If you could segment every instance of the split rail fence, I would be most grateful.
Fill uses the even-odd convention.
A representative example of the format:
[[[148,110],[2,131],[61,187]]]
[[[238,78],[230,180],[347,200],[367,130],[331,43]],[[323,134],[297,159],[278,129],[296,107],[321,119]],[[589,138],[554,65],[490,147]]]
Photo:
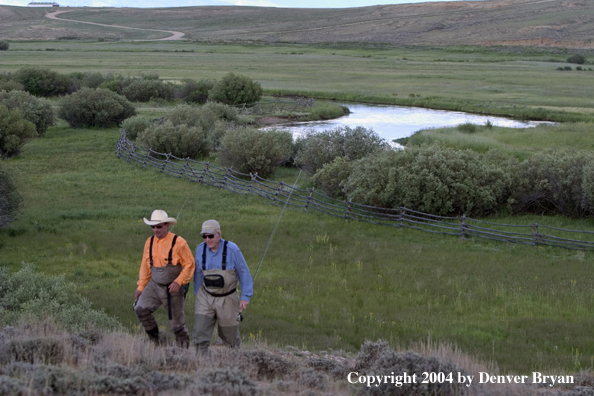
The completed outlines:
[[[313,189],[299,189],[285,183],[264,179],[255,174],[245,174],[229,169],[220,168],[209,163],[179,158],[169,154],[160,153],[138,147],[128,140],[123,129],[116,150],[117,157],[131,163],[135,162],[146,168],[150,167],[172,176],[241,194],[253,194],[262,197],[271,204],[309,212],[319,212],[348,220],[361,221],[379,225],[414,229],[432,233],[443,234],[465,238],[483,238],[497,241],[538,246],[551,246],[582,250],[594,250],[594,232],[565,229],[538,224],[522,225],[503,224],[474,219],[463,216],[455,217],[444,217],[416,211],[402,207],[394,209],[369,206],[347,201],[340,201],[321,194]]]

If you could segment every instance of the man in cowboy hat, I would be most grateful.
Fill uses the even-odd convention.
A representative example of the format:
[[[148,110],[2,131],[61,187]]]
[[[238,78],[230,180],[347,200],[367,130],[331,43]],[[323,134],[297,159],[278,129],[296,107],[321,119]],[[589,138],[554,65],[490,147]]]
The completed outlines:
[[[164,305],[167,309],[170,326],[172,331],[175,335],[177,345],[185,348],[189,347],[189,334],[185,324],[184,311],[185,285],[188,285],[195,271],[195,262],[186,240],[170,232],[169,227],[177,223],[176,219],[169,217],[164,210],[154,210],[150,219],[143,218],[144,222],[152,228],[153,236],[147,239],[140,268],[138,287],[135,293],[135,301],[134,312],[147,333],[151,341],[158,345],[159,341],[159,330],[153,314],[159,306]]]
[[[196,256],[196,268],[194,278],[194,291],[196,295],[195,312],[195,322],[193,338],[197,353],[201,355],[207,354],[215,324],[218,324],[218,334],[227,346],[236,347],[240,345],[239,323],[242,318],[240,314],[247,306],[253,293],[253,280],[245,260],[237,245],[221,238],[220,224],[215,220],[208,220],[203,223],[201,232],[204,242],[197,247]],[[241,288],[241,300],[238,294],[237,289],[238,283]]]

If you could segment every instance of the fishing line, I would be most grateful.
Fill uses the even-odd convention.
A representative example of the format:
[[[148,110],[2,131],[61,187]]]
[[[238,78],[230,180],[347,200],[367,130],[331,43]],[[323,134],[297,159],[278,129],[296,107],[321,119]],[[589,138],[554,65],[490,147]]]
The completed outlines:
[[[185,200],[176,217],[176,219],[179,219],[179,217],[189,198],[192,191],[192,189],[190,188],[187,195]],[[175,225],[174,225],[170,227],[170,230],[172,230]]]
[[[253,278],[254,283],[258,273],[258,272],[270,245],[276,230],[285,210],[290,199],[292,193],[296,186],[302,172],[301,169],[291,190],[283,207],[281,211],[274,227],[268,241],[264,251]]]

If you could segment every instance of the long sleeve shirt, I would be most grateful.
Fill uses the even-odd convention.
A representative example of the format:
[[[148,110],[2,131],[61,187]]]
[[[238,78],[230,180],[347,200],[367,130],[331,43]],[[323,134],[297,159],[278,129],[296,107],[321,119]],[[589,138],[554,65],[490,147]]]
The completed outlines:
[[[226,269],[230,270],[236,268],[241,290],[241,300],[249,301],[253,294],[253,280],[246,262],[238,246],[234,243],[229,241],[227,245],[227,258]],[[217,251],[213,252],[206,246],[206,270],[217,269],[222,269],[222,253],[225,240],[221,238]],[[197,294],[203,282],[202,255],[205,243],[201,243],[196,250],[196,264],[194,276],[194,294]]]
[[[191,280],[195,270],[195,264],[193,255],[186,241],[182,238],[178,236],[177,240],[172,252],[172,264],[177,265],[182,264],[182,270],[179,276],[175,280],[180,286],[188,284]],[[153,266],[158,267],[163,267],[167,265],[168,256],[172,245],[174,234],[169,231],[165,238],[159,239],[156,236],[153,241],[152,253],[153,259]],[[139,273],[138,290],[143,291],[145,287],[151,279],[150,256],[150,238],[148,238],[145,244],[144,251]]]

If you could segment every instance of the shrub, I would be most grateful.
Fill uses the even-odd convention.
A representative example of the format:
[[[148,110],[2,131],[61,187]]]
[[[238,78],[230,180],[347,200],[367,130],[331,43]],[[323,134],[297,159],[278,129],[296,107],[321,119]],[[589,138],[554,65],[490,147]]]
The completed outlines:
[[[18,191],[17,187],[11,175],[3,166],[0,161],[0,229],[5,228],[17,218],[22,204],[22,198]],[[1,106],[0,108],[0,115],[1,113]]]
[[[247,359],[257,370],[257,375],[259,379],[266,379],[270,380],[279,379],[290,373],[295,368],[292,363],[275,354],[263,349],[259,349],[255,350],[242,352]]]
[[[60,340],[50,337],[42,337],[40,338],[11,340],[7,346],[7,351],[10,359],[19,362],[24,362],[32,364],[36,363],[51,364],[56,365],[61,363],[64,359],[64,345]]]
[[[341,199],[345,197],[343,190],[344,185],[351,173],[353,167],[351,162],[348,157],[336,157],[333,162],[326,164],[313,175],[315,185],[323,190],[328,196]]]
[[[209,93],[215,85],[216,81],[212,80],[203,79],[197,82],[191,79],[182,79],[182,86],[178,90],[177,96],[183,100],[188,103],[193,103],[204,104],[208,99]]]
[[[106,78],[103,74],[96,72],[86,72],[82,77],[81,82],[80,80],[81,87],[94,88],[98,88],[106,79]]]
[[[59,117],[67,121],[71,127],[108,127],[117,125],[127,118],[133,116],[136,112],[134,108],[124,97],[106,89],[98,89],[82,88],[80,91],[66,97],[61,100],[58,113]]]
[[[0,157],[6,158],[18,155],[26,142],[37,135],[34,124],[32,122],[25,120],[19,110],[9,110],[5,105],[0,105]]]
[[[151,122],[143,116],[134,116],[127,119],[122,122],[121,127],[123,129],[126,131],[126,135],[129,140],[135,140],[139,134],[151,126]]]
[[[289,160],[292,152],[292,134],[287,131],[271,130],[267,131],[263,131],[253,128],[238,128],[234,130],[230,130],[222,137],[220,147],[218,151],[218,158],[222,165],[226,167],[233,167],[234,170],[245,174],[252,173],[256,173],[263,178],[270,177],[276,168]]]
[[[175,126],[171,121],[167,121],[161,125],[153,125],[146,129],[137,136],[137,142],[144,147],[160,153],[169,153],[179,158],[196,158],[208,155],[208,150],[207,137],[205,132],[201,127],[197,126],[191,127],[185,124]]]
[[[135,79],[128,85],[122,89],[122,93],[128,100],[138,102],[147,102],[153,99],[173,100],[173,89],[172,85],[162,81],[146,78],[148,79]]]
[[[357,160],[373,153],[379,150],[387,149],[389,144],[372,130],[361,127],[357,127],[353,129],[348,127],[340,127],[333,130],[328,130],[318,133],[312,132],[308,132],[304,138],[298,139],[297,144],[299,149],[295,158],[296,164],[304,169],[311,174],[316,173],[323,165],[331,162],[338,157],[347,157],[352,160]]]
[[[521,172],[527,183],[519,194],[516,210],[521,212],[544,213],[556,213],[575,218],[588,217],[594,215],[594,165],[594,154],[586,151],[568,150],[554,150],[534,155],[522,164]]]
[[[2,40],[1,42],[0,40],[0,51],[5,51],[9,49],[9,43],[6,41]]]
[[[585,63],[586,62],[586,58],[584,55],[580,54],[573,54],[567,58],[567,62],[569,63],[578,64],[580,65]]]
[[[30,266],[24,266],[20,271],[10,274],[7,267],[0,267],[0,324],[3,326],[15,324],[18,320],[29,318],[39,323],[50,318],[54,320],[59,327],[69,331],[77,331],[90,328],[112,330],[120,327],[116,319],[108,316],[103,312],[92,309],[90,302],[74,291],[77,285],[65,282],[64,276],[47,276],[34,272]]]
[[[469,122],[466,122],[466,123],[458,125],[457,128],[460,132],[469,134],[474,133],[477,131],[477,127],[476,125]]]
[[[388,151],[361,159],[353,164],[353,171],[344,185],[344,189],[348,198],[358,203],[389,208],[396,208],[402,206],[419,211],[443,216],[452,215],[482,216],[490,215],[502,210],[510,210],[513,202],[514,189],[521,184],[518,161],[493,150],[483,154],[468,150],[459,150],[437,146],[425,146],[423,147],[411,147],[398,152]]]
[[[200,381],[196,388],[196,392],[190,393],[194,395],[233,396],[254,396],[258,393],[256,384],[249,380],[245,373],[236,368],[218,368],[214,369],[206,370],[202,376]]]
[[[0,91],[0,105],[4,105],[10,110],[18,109],[25,120],[32,122],[35,126],[38,135],[43,136],[49,127],[55,124],[55,120],[54,113],[50,104],[43,99],[37,98],[23,91],[14,90],[9,92]]]
[[[235,105],[245,103],[253,103],[259,101],[263,93],[263,90],[260,83],[254,81],[246,76],[229,73],[216,83],[210,92],[208,99],[212,101],[219,102],[231,105]]]
[[[22,84],[16,81],[10,80],[6,80],[4,81],[0,81],[0,91],[4,91],[23,90],[23,87],[24,88]]]
[[[15,80],[23,85],[24,90],[35,96],[40,96],[44,97],[62,95],[72,92],[75,90],[72,84],[72,80],[67,76],[59,74],[46,68],[26,67],[18,70],[15,74]]]
[[[114,76],[110,74],[99,86],[98,88],[108,89],[119,94],[123,94],[123,90],[135,80],[131,77],[125,77],[121,75]]]

